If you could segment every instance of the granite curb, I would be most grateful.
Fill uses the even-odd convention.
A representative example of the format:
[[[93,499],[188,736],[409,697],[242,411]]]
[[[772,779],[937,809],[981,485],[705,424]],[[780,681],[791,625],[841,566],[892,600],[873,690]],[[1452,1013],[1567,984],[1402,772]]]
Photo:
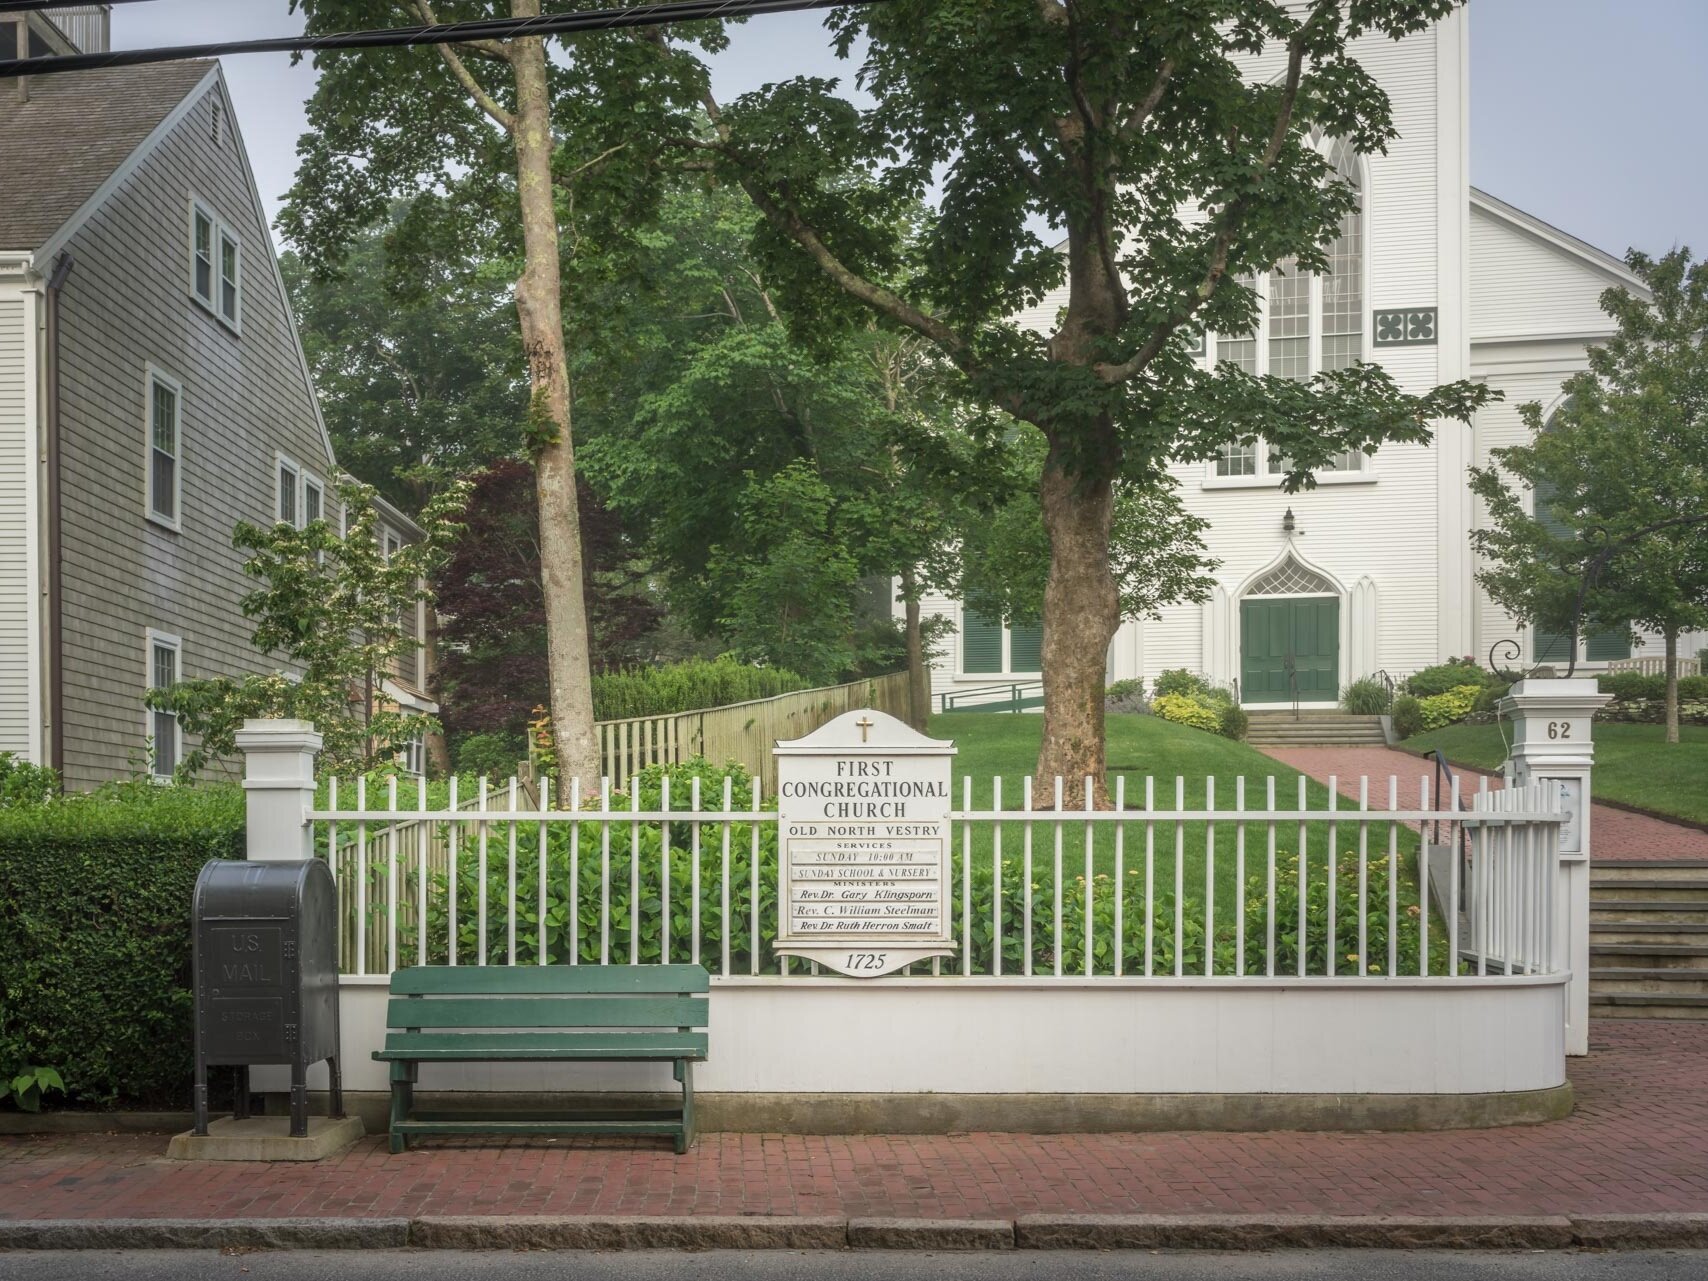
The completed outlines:
[[[1327,1248],[1504,1250],[1621,1249],[1708,1249],[1708,1212],[1566,1216],[1388,1216],[1035,1214],[1013,1219],[844,1218],[837,1216],[425,1216],[413,1218],[297,1218],[0,1220],[0,1251],[235,1248],[261,1249],[664,1250],[875,1250],[964,1251],[1013,1248],[1074,1250],[1159,1249],[1230,1251]]]

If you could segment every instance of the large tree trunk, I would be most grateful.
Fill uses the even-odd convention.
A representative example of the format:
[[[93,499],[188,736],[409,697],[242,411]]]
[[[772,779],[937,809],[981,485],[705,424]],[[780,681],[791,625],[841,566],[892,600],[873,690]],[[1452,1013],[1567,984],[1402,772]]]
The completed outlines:
[[[1665,741],[1669,744],[1677,744],[1680,740],[1679,717],[1678,661],[1677,656],[1678,627],[1669,627],[1664,631],[1665,693]]]
[[[570,393],[562,324],[559,243],[551,165],[554,147],[543,41],[535,38],[514,41],[510,47],[517,94],[514,139],[526,266],[515,287],[520,325],[531,381],[530,430],[534,437],[543,591],[545,603],[552,724],[561,779],[581,778],[584,787],[595,786],[601,773],[592,705],[589,643],[572,438]],[[539,13],[539,4],[518,2],[514,7],[519,17]]]
[[[1043,519],[1050,539],[1051,557],[1045,591],[1042,660],[1045,702],[1043,738],[1034,780],[1034,806],[1054,805],[1054,778],[1063,778],[1065,803],[1076,806],[1084,802],[1084,778],[1094,779],[1094,804],[1107,805],[1105,774],[1105,680],[1107,651],[1119,625],[1119,596],[1109,557],[1114,487],[1109,479],[1087,480],[1065,472],[1058,450],[1052,445],[1040,486]]]
[[[921,610],[917,595],[918,588],[916,570],[911,566],[905,566],[901,572],[905,617],[904,625],[909,692],[910,724],[921,732],[925,732],[930,712],[931,684],[923,643]]]

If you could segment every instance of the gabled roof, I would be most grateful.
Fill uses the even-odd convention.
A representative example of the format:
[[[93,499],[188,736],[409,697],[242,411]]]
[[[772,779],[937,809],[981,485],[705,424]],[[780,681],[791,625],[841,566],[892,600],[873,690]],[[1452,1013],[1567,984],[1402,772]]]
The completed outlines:
[[[30,78],[28,101],[19,101],[9,82],[0,96],[0,249],[35,250],[55,235],[218,65],[215,61],[199,59]]]
[[[1472,187],[1470,193],[1472,209],[1479,209],[1516,227],[1533,237],[1614,277],[1637,292],[1646,295],[1647,288],[1639,277],[1621,259],[1582,240],[1480,189]]]

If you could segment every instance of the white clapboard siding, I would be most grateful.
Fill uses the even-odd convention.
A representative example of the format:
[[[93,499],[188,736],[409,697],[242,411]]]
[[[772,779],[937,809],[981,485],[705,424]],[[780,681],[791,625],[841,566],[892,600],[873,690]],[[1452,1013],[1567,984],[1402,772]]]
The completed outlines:
[[[1537,231],[1486,203],[1473,203],[1471,225],[1472,341],[1547,335],[1590,335],[1607,333],[1613,328],[1599,305],[1600,294],[1610,286],[1627,282],[1626,274],[1611,263],[1596,265],[1593,249],[1586,254],[1573,253],[1544,238]]]
[[[30,650],[28,488],[33,478],[31,439],[26,413],[26,364],[29,354],[25,301],[21,294],[0,294],[0,751],[29,757],[32,734],[30,711]]]

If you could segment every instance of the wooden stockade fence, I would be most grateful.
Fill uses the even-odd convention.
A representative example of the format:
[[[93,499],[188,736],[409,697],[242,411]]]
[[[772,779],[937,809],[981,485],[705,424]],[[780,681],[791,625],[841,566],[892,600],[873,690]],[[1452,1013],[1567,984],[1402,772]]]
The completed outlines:
[[[757,777],[767,795],[776,787],[776,767],[772,749],[776,740],[799,738],[849,710],[875,708],[912,723],[908,674],[904,671],[836,686],[811,689],[720,707],[665,715],[598,722],[601,769],[616,790],[625,787],[630,776],[653,764],[674,764],[699,755],[719,765],[737,761]]]

